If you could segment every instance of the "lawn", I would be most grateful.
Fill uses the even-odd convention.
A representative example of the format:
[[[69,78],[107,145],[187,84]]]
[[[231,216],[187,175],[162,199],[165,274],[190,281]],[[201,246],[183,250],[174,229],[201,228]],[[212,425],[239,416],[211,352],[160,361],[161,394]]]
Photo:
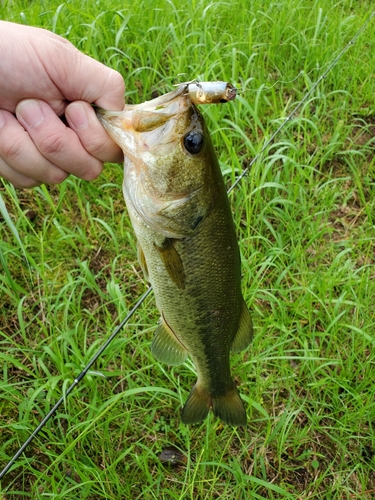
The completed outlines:
[[[375,17],[261,154],[229,196],[241,248],[243,293],[255,325],[254,341],[247,351],[232,356],[232,371],[247,409],[247,428],[228,428],[211,415],[204,423],[185,427],[179,414],[196,378],[192,362],[173,368],[159,363],[151,356],[150,345],[159,316],[151,293],[3,479],[0,488],[0,499],[153,499],[157,500],[264,499],[375,499],[375,172],[374,157],[375,115]],[[206,0],[132,1],[47,1],[6,0],[0,3],[0,19],[47,28],[68,39],[85,53],[122,72],[127,86],[126,102],[141,102],[171,89],[180,79],[227,80],[244,90],[233,103],[203,108],[228,189],[370,16],[373,1],[241,0],[210,2]],[[107,164],[101,176],[91,183],[70,177],[60,185],[18,190],[0,179],[0,465],[2,469],[147,289],[137,260],[136,243],[121,193],[122,166]]]

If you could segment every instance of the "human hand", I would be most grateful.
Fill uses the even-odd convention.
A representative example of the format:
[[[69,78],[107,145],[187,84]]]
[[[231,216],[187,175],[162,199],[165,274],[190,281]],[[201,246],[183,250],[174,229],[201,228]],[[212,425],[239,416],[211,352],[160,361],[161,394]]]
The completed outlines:
[[[0,175],[19,187],[32,187],[43,183],[54,184],[62,182],[70,173],[88,181],[96,178],[101,172],[104,161],[120,162],[123,158],[122,152],[109,137],[97,119],[90,102],[106,109],[122,110],[124,106],[124,81],[120,74],[82,53],[66,40],[46,30],[0,21]],[[58,117],[65,117],[66,124]]]

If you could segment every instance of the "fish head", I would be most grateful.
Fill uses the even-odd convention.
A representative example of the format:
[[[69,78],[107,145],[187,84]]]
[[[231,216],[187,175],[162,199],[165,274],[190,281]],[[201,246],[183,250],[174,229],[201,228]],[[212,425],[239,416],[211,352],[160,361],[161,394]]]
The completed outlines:
[[[217,167],[217,161],[203,117],[190,98],[187,85],[182,85],[174,91],[147,102],[136,105],[126,105],[123,111],[116,112],[97,109],[97,116],[109,135],[123,150],[125,159],[124,166],[124,193],[127,204],[132,204],[133,209],[150,225],[170,237],[180,237],[187,236],[197,220],[201,220],[207,213],[211,204],[210,195],[211,189],[210,172]]]
[[[97,116],[112,139],[122,148],[125,158],[125,170],[137,170],[137,176],[147,183],[150,189],[164,198],[170,198],[183,193],[189,193],[200,187],[205,182],[207,166],[206,167],[207,156],[212,155],[210,138],[205,126],[202,115],[190,99],[188,90],[186,85],[182,85],[174,91],[150,101],[136,105],[126,105],[123,111],[119,112],[107,111],[97,108]],[[125,171],[125,176],[130,173]]]

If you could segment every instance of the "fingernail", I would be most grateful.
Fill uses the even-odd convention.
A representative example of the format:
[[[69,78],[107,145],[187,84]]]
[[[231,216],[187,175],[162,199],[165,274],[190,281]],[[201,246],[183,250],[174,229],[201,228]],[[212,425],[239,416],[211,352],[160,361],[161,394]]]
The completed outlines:
[[[74,127],[77,129],[85,128],[88,124],[88,119],[86,111],[83,105],[79,103],[73,103],[69,105],[68,111],[69,115],[69,119]]]
[[[4,114],[0,109],[0,128],[4,126],[5,124],[5,119]]]
[[[22,119],[26,125],[32,128],[37,126],[41,124],[44,119],[44,115],[42,110],[38,102],[34,100],[25,100],[18,104],[17,109],[17,117]]]

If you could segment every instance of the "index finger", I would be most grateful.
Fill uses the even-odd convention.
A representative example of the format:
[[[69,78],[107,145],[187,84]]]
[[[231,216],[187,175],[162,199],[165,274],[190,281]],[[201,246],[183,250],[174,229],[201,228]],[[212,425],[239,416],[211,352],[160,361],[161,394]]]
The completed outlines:
[[[122,76],[116,71],[82,53],[71,44],[62,38],[60,40],[62,50],[60,50],[61,58],[58,65],[52,60],[48,70],[51,81],[58,82],[59,89],[66,99],[71,102],[81,100],[92,103],[109,110],[123,110],[125,103],[124,95],[125,91],[125,84]],[[51,51],[48,55],[49,58],[55,59],[55,52]],[[69,67],[69,77],[65,74]],[[43,45],[41,50],[46,50]]]

